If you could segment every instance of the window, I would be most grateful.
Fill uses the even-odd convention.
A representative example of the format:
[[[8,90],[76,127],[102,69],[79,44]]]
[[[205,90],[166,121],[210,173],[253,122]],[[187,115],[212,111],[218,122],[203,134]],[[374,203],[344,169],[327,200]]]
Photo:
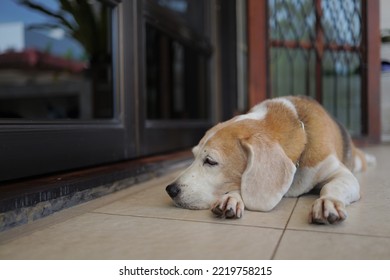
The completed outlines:
[[[212,55],[210,6],[215,5],[207,1],[99,0],[84,1],[34,0],[18,1],[4,0],[0,12],[0,132],[0,182],[55,172],[103,164],[191,147],[196,143],[210,125],[212,117],[211,60]]]
[[[55,0],[43,1],[38,0],[20,1],[4,0],[0,13],[0,32],[2,36],[0,47],[0,181],[13,179],[88,166],[121,160],[132,153],[133,145],[127,141],[130,133],[126,126],[125,111],[120,105],[124,100],[123,87],[117,77],[119,66],[119,39],[120,31],[119,22],[120,10],[124,8],[120,1],[59,1]]]
[[[211,89],[212,78],[211,65],[212,48],[210,39],[211,35],[211,25],[210,8],[213,4],[206,0],[148,0],[142,2],[143,17],[139,23],[144,31],[140,36],[138,47],[144,60],[140,69],[140,79],[144,86],[140,95],[140,106],[145,110],[141,113],[140,125],[142,132],[140,138],[140,154],[147,154],[173,150],[192,146],[197,143],[207,128],[211,126],[213,97],[213,93]]]
[[[146,24],[146,79],[147,119],[152,120],[160,119],[171,120],[183,119],[192,120],[196,119],[201,120],[207,120],[209,114],[208,105],[209,87],[207,83],[208,56],[197,50],[183,44],[165,34],[149,24]]]
[[[0,120],[23,121],[83,120],[102,119],[112,119],[114,115],[114,100],[112,48],[112,42],[111,38],[113,6],[97,1],[75,3],[55,1],[13,1],[7,0],[2,5],[7,8],[2,10],[0,29],[2,39],[0,43]]]

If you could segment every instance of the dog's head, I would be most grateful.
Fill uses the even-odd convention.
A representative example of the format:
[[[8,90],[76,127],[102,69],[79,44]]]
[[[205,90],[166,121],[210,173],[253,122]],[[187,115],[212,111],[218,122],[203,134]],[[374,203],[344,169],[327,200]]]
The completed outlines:
[[[248,119],[238,118],[219,124],[208,131],[197,146],[193,148],[194,161],[175,181],[166,188],[167,192],[177,206],[190,209],[209,209],[218,197],[229,191],[240,190],[246,208],[252,210],[269,211],[278,203],[291,185],[296,168],[278,143],[268,135],[268,133],[259,119],[253,118]]]

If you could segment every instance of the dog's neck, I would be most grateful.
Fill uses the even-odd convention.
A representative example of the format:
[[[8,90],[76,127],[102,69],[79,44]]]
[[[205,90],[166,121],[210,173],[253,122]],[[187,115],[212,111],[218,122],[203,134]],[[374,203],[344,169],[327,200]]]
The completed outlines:
[[[306,143],[308,138],[306,131],[304,122],[298,117],[290,113],[281,113],[277,111],[270,111],[267,115],[264,121],[264,127],[269,137],[280,144],[286,154],[296,166],[300,166],[301,159],[306,147]]]
[[[300,156],[299,157],[297,161],[295,163],[296,168],[298,169],[300,165],[300,163],[303,153],[305,149],[306,143],[306,142],[305,140],[305,144]],[[305,138],[307,139],[305,127],[304,123],[300,120],[299,122],[300,122],[302,129],[303,133],[305,134]]]

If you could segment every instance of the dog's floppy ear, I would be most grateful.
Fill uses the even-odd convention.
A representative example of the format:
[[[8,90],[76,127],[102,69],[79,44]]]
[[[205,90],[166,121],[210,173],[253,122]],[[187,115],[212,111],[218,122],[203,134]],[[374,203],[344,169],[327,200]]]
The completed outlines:
[[[283,196],[288,190],[292,183],[296,169],[295,165],[287,156],[279,144],[270,141],[260,136],[254,136],[248,139],[240,141],[247,155],[247,165],[241,180],[241,194],[245,205],[249,210],[266,211],[270,211],[279,203]]]

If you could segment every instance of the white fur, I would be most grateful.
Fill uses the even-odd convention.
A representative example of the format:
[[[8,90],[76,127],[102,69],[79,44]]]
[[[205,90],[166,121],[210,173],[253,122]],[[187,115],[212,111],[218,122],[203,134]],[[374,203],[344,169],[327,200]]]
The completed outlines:
[[[296,168],[292,161],[288,158],[279,144],[275,143],[271,146],[265,144],[263,139],[259,140],[255,141],[251,143],[247,143],[243,142],[243,146],[247,151],[248,156],[247,165],[241,179],[241,194],[246,207],[251,210],[264,211],[270,211],[277,205],[291,186]],[[278,177],[274,175],[278,173]]]
[[[359,156],[355,156],[354,161],[355,161],[354,166],[354,172],[358,172],[362,170],[363,165],[361,160]]]
[[[345,206],[346,206],[360,198],[360,186],[355,176],[339,161],[335,155],[330,155],[315,167],[307,168],[301,168],[296,172],[293,183],[290,189],[286,194],[286,196],[296,197],[309,191],[318,184],[321,188],[320,197],[314,203],[309,216],[309,221],[311,222],[327,224],[331,221],[332,223],[344,220],[347,216]]]
[[[264,119],[267,113],[267,104],[272,103],[280,103],[288,109],[298,118],[298,114],[294,104],[288,99],[286,98],[280,97],[278,98],[274,98],[274,99],[263,102],[255,106],[246,114],[241,115],[234,118],[235,123],[236,122],[244,120],[249,119],[259,120]]]
[[[363,165],[362,160],[358,155],[355,155],[354,162],[354,167],[353,172],[357,173],[358,172],[365,171],[362,169],[364,169]],[[363,153],[363,155],[368,166],[375,166],[376,164],[376,158],[372,155],[365,153]]]
[[[298,113],[294,104],[288,99],[283,97],[278,97],[280,98],[275,98],[271,100],[268,101],[271,102],[277,102],[282,104],[291,111],[293,112],[296,117],[298,117]]]
[[[218,186],[223,185],[224,179],[223,175],[215,168],[204,165],[203,161],[206,156],[212,156],[213,159],[218,160],[218,156],[214,151],[211,155],[210,151],[203,149],[202,150],[198,150],[194,161],[178,178],[177,182],[181,190],[179,195],[174,200],[176,205],[184,208],[195,209],[209,209],[210,207],[222,193],[217,193]]]
[[[259,120],[264,119],[267,113],[267,106],[266,108],[265,104],[262,103],[258,105],[257,105],[250,110],[251,111],[246,114],[240,115],[233,119],[234,122],[236,122],[248,119]]]
[[[316,166],[310,167],[299,168],[296,173],[292,184],[285,196],[288,197],[297,197],[303,194],[308,192],[316,185],[322,182],[327,179],[328,176],[340,167],[340,163],[336,156],[330,155]]]
[[[376,160],[375,156],[374,156],[370,154],[365,153],[364,155],[368,165],[373,166],[377,165],[376,164]]]
[[[320,196],[313,204],[312,209],[309,215],[309,223],[316,223],[326,224],[331,223],[337,223],[346,219],[347,215],[345,207],[351,203],[357,201],[360,197],[360,191],[359,193],[360,186],[355,176],[343,165],[333,173],[321,189]]]
[[[359,185],[353,174],[339,161],[335,155],[331,155],[314,167],[308,168],[299,168],[295,175],[293,182],[289,190],[286,194],[287,197],[296,197],[303,194],[308,192],[315,186],[322,183],[327,182],[328,184],[333,183],[336,181],[343,181],[341,182],[351,181],[350,194],[347,196],[350,198],[345,201],[348,205],[349,204],[359,199]],[[353,179],[349,178],[352,177]]]

